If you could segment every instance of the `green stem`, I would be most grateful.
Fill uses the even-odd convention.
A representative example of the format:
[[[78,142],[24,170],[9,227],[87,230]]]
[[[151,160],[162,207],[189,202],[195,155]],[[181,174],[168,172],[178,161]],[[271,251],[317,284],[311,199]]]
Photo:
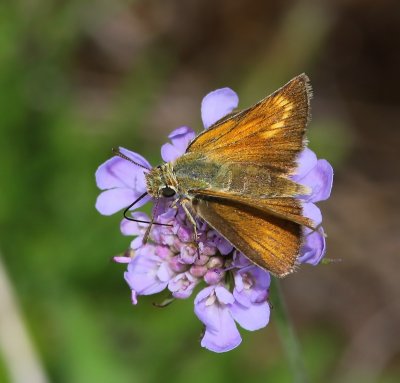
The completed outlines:
[[[308,383],[309,381],[306,373],[298,339],[295,333],[293,325],[288,312],[283,292],[278,279],[272,277],[270,293],[273,309],[272,313],[278,332],[280,338],[292,371],[293,377],[293,383]]]

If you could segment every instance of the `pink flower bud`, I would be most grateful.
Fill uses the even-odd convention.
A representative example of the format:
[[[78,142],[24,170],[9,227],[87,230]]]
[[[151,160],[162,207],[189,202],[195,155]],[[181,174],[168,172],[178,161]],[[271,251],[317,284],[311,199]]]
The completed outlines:
[[[206,266],[202,265],[198,265],[194,264],[196,265],[192,265],[190,269],[190,273],[194,276],[198,278],[200,278],[204,276],[207,272],[208,270]]]
[[[225,276],[225,272],[221,269],[220,269],[214,268],[216,269],[211,269],[207,271],[208,272],[204,275],[204,279],[206,283],[211,285],[219,283],[224,277]]]
[[[203,254],[201,254],[200,257],[197,257],[194,262],[197,265],[205,265],[209,260],[209,256],[207,256]]]
[[[169,264],[170,268],[175,272],[180,273],[185,271],[186,269],[187,271],[188,266],[182,262],[178,256],[177,256],[170,258]]]

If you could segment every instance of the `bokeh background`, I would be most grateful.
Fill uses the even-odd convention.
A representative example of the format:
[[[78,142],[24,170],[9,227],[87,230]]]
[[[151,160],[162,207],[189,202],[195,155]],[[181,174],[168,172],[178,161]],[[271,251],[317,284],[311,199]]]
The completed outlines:
[[[270,326],[256,333],[242,332],[244,340],[239,349],[220,355],[203,350],[199,345],[200,323],[193,313],[193,300],[179,301],[165,309],[156,309],[151,304],[157,297],[141,298],[138,307],[130,305],[130,292],[122,277],[124,266],[111,263],[110,258],[126,249],[131,239],[119,235],[120,215],[101,217],[93,207],[98,194],[93,173],[111,154],[110,149],[120,145],[141,153],[154,164],[161,162],[159,149],[171,130],[184,124],[201,131],[200,101],[207,92],[228,85],[240,94],[240,107],[247,107],[303,71],[310,76],[314,89],[313,118],[309,131],[310,147],[335,166],[335,182],[331,200],[321,204],[328,236],[328,258],[342,261],[317,267],[308,266],[281,282],[311,382],[400,382],[399,174],[400,122],[400,3],[396,0],[275,1],[247,0],[119,0],[85,1],[17,0],[0,2],[0,313],[0,382],[120,383],[131,382],[292,382],[292,375],[276,329],[273,312]]]

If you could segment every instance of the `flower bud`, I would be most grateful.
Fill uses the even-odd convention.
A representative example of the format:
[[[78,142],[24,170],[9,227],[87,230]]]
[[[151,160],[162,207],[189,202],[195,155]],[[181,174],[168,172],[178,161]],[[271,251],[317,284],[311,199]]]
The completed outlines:
[[[195,264],[191,266],[190,271],[191,274],[196,277],[199,278],[203,277],[207,272],[208,270],[206,266],[202,265],[199,265]]]
[[[170,258],[169,264],[170,268],[175,272],[180,273],[185,271],[186,269],[187,271],[188,266],[182,262],[178,256],[177,256]]]
[[[219,283],[224,277],[225,276],[225,272],[221,269],[216,268],[212,269],[209,269],[205,275],[204,274],[204,279],[206,283],[211,285]]]
[[[168,248],[170,247],[164,246],[157,246],[155,250],[156,255],[163,259],[167,259],[173,256],[173,252]]]
[[[208,260],[207,266],[209,269],[220,268],[222,268],[224,264],[224,259],[220,256],[213,256],[215,257],[210,257],[209,262]]]
[[[186,244],[181,248],[179,257],[182,263],[189,264],[193,264],[196,258],[197,256],[198,258],[197,250],[196,246],[191,244]]]
[[[207,256],[203,254],[201,254],[200,257],[196,257],[195,261],[193,262],[197,265],[205,265],[209,260],[209,256]]]

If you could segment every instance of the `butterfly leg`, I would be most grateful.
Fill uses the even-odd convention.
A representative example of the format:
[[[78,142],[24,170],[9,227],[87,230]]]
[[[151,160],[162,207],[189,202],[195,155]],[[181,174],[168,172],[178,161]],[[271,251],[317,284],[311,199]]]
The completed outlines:
[[[200,252],[199,248],[198,239],[197,224],[194,217],[193,216],[188,207],[189,203],[187,200],[182,200],[181,203],[181,205],[188,219],[191,223],[193,226],[193,232],[194,242],[196,246],[198,258],[200,259]]]
[[[197,225],[195,220],[187,205],[188,205],[188,201],[182,200],[181,203],[181,205],[188,219],[193,226],[194,238],[194,239],[197,244],[198,236],[197,229]]]

